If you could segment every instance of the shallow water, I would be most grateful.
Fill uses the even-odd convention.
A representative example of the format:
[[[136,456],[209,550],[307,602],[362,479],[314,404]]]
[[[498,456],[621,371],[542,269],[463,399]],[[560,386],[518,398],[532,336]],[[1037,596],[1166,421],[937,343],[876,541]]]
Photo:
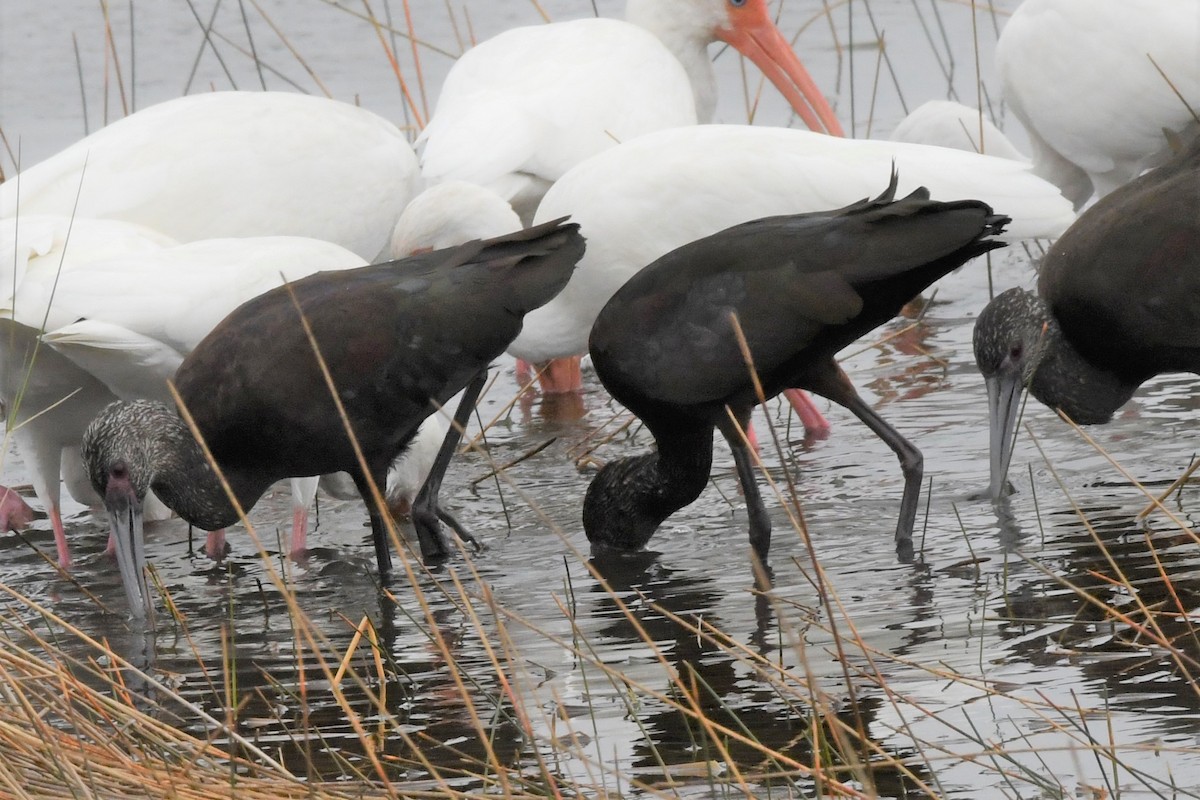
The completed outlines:
[[[1042,407],[1030,404],[1011,473],[1019,492],[1000,506],[971,498],[987,486],[986,398],[970,352],[971,324],[989,294],[985,265],[977,263],[943,281],[920,327],[883,346],[849,348],[842,362],[866,398],[925,454],[928,505],[916,563],[897,562],[891,540],[902,484],[894,455],[846,412],[833,407],[831,436],[810,441],[774,402],[767,412],[786,442],[783,456],[768,444],[763,460],[775,481],[791,475],[829,591],[846,609],[831,616],[843,638],[851,621],[863,643],[838,657],[806,547],[768,490],[775,525],[773,605],[756,596],[731,457],[719,446],[713,484],[696,503],[672,517],[652,542],[656,555],[599,566],[673,669],[692,669],[763,743],[802,761],[810,760],[805,713],[739,662],[670,621],[649,604],[707,623],[809,681],[853,722],[855,704],[874,741],[940,793],[958,797],[1031,797],[1103,787],[1127,797],[1196,793],[1200,783],[1200,698],[1168,651],[1111,622],[1082,592],[1144,622],[1133,596],[1109,581],[1122,572],[1168,638],[1190,659],[1200,657],[1194,631],[1200,586],[1198,549],[1160,514],[1148,536],[1132,519],[1145,499],[1095,448]],[[364,614],[374,619],[389,666],[388,709],[399,719],[382,750],[402,760],[409,752],[398,730],[446,744],[423,750],[443,771],[486,752],[429,627],[440,631],[504,762],[530,764],[534,750],[513,721],[487,647],[510,641],[504,674],[535,715],[530,727],[548,740],[573,729],[588,736],[584,750],[555,762],[562,774],[586,775],[588,757],[619,766],[626,779],[718,757],[664,702],[642,694],[637,714],[628,713],[627,695],[545,633],[572,641],[572,620],[599,660],[655,692],[669,689],[664,664],[573,552],[587,547],[578,516],[590,472],[574,463],[618,411],[590,375],[581,418],[536,401],[487,430],[491,458],[501,464],[554,439],[495,483],[484,455],[466,453],[452,468],[442,497],[488,548],[472,560],[477,579],[462,560],[417,581],[431,608],[423,612],[404,578],[393,586],[394,604],[377,591],[367,520],[359,504],[322,498],[310,556],[302,566],[273,558],[300,606],[341,654]],[[225,719],[222,640],[235,656],[241,732],[303,775],[308,758],[326,778],[363,768],[363,745],[309,654],[301,671],[285,602],[247,536],[231,532],[232,554],[220,565],[188,550],[186,526],[177,520],[153,527],[147,548],[159,576],[188,623],[187,638],[163,618],[152,641],[126,627],[117,572],[103,552],[106,527],[77,505],[68,523],[78,563],[74,583],[59,579],[18,537],[0,537],[0,580],[142,664],[219,719]],[[854,46],[839,59],[826,21],[807,24],[796,45],[820,85],[837,88],[836,108],[860,136],[890,130],[905,108],[885,65],[873,94],[879,52],[867,10],[875,16],[907,105],[949,94],[941,63],[955,62],[953,85],[967,103],[975,100],[970,6],[939,3],[944,39],[928,2],[877,2],[853,4]],[[122,107],[114,82],[105,95],[102,19],[91,2],[7,0],[0,10],[0,127],[31,163],[85,133],[70,34],[83,53],[90,130]],[[261,4],[331,92],[402,121],[398,91],[371,26],[332,5],[312,1]],[[1180,376],[1148,385],[1114,424],[1088,433],[1141,482],[1166,485],[1192,456],[1193,380]],[[124,79],[135,72],[136,107],[181,94],[203,40],[186,4],[135,4],[135,58],[129,58],[129,8],[111,8]],[[478,629],[437,585],[453,576],[469,584],[477,599],[486,584],[500,605],[540,631],[486,614]],[[479,37],[538,17],[529,3],[453,3]],[[217,46],[237,87],[258,87],[259,76],[229,42],[247,41],[233,3],[216,14]],[[315,84],[247,5],[262,60],[310,92]],[[412,8],[421,39],[457,53],[444,3],[418,0]],[[283,491],[261,502],[252,516],[267,552],[277,554],[276,529],[290,522],[288,495]],[[746,119],[739,64],[727,53],[718,58],[724,122]],[[1031,252],[1016,246],[992,258],[995,286],[1032,283]],[[490,421],[516,392],[505,360],[479,414]],[[650,437],[633,429],[595,451],[600,460],[644,450]],[[994,17],[981,12],[978,21],[982,78],[998,97],[990,71]],[[224,68],[205,50],[192,89],[230,86]],[[780,20],[787,33],[813,20],[822,4],[789,2]],[[759,123],[787,124],[783,103],[768,89],[757,114]],[[422,62],[431,96],[451,60],[427,50]],[[554,18],[588,13],[590,2],[559,0],[542,4]],[[876,775],[881,794],[917,790],[890,770]],[[409,759],[389,766],[391,777],[425,781],[429,774]],[[35,547],[53,553],[48,523],[41,519],[26,536]],[[301,684],[316,741],[298,741]],[[1088,737],[1119,752],[1120,770],[1086,750]],[[5,482],[22,483],[20,458],[11,452],[2,467]],[[1196,496],[1187,490],[1177,511],[1190,526]],[[835,11],[840,41],[851,40],[846,7]],[[761,757],[736,747],[730,757],[749,770]],[[364,692],[350,689],[348,703],[370,714]],[[986,745],[1003,745],[1011,760],[980,756]],[[1156,559],[1172,580],[1176,597],[1165,594]],[[26,609],[5,599],[5,610],[32,619]],[[367,677],[375,668],[361,655],[354,664]],[[180,723],[203,733],[207,725],[191,716]],[[399,62],[409,66],[412,55],[400,41]],[[700,778],[684,794],[710,791]],[[114,609],[104,614],[84,589]],[[270,72],[268,87],[289,88]]]

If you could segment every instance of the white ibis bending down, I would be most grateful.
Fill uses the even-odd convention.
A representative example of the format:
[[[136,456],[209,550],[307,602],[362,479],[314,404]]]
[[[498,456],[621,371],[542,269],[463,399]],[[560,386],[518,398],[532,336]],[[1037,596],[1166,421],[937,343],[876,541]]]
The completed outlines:
[[[522,228],[521,221],[511,205],[495,192],[480,185],[462,181],[448,181],[428,187],[412,200],[401,215],[393,232],[390,249],[393,258],[401,258],[429,250],[455,246],[472,239],[492,238]]]
[[[932,145],[963,150],[1022,161],[1028,161],[1027,157],[1017,149],[1004,133],[985,117],[981,117],[979,110],[953,101],[933,100],[924,103],[906,116],[894,129],[889,138],[894,141]]]
[[[113,123],[0,184],[0,217],[39,214],[118,219],[140,224],[183,242],[221,237],[286,235],[310,237],[337,243],[367,259],[374,259],[384,248],[402,209],[416,192],[419,169],[416,157],[400,129],[383,118],[348,103],[292,93],[231,91],[190,95],[148,107]]]
[[[486,378],[486,367],[516,335],[526,312],[546,302],[563,287],[585,247],[577,225],[557,221],[507,236],[348,271],[315,274],[252,299],[235,310],[186,357],[175,376],[178,392],[243,509],[249,509],[273,481],[294,476],[349,472],[367,503],[380,573],[388,577],[391,563],[383,514],[371,498],[371,480],[382,489],[389,465],[407,446],[423,420],[465,388],[455,420],[463,425]],[[207,530],[224,528],[239,517],[182,418],[167,405],[149,400],[110,404],[89,426],[83,438],[84,461],[95,490],[104,498],[117,544],[117,556],[133,614],[148,616],[152,605],[145,581],[141,502],[150,487],[185,520]],[[438,505],[439,486],[459,435],[457,427],[450,432],[411,512],[424,557],[435,560],[448,554],[439,518],[465,534]],[[361,466],[300,320],[307,319],[366,465]]]
[[[998,499],[1003,494],[1024,389],[1051,408],[1059,409],[1078,424],[1103,424],[1150,378],[1163,372],[1200,372],[1200,140],[1199,136],[1175,158],[1097,201],[1047,252],[1040,271],[1036,294],[1016,287],[997,296],[979,315],[974,332],[975,357],[987,387],[990,420],[991,496]]]
[[[423,176],[432,184],[453,178],[487,186],[509,201],[527,224],[549,186],[575,165],[604,150],[652,131],[711,122],[716,102],[716,82],[708,47],[718,40],[733,46],[761,69],[811,129],[842,136],[842,130],[832,109],[771,19],[766,0],[627,0],[626,21],[593,18],[511,29],[477,45],[459,58],[444,82],[433,117],[418,138]],[[579,353],[543,367],[540,383],[544,393],[579,391]]]
[[[26,283],[44,279],[51,286],[61,270],[65,273],[97,260],[128,254],[159,251],[175,241],[146,227],[113,220],[93,220],[54,216],[25,215],[0,221],[0,397],[8,413],[6,421],[35,491],[44,508],[54,532],[59,564],[65,569],[72,563],[61,515],[61,476],[74,500],[91,506],[100,503],[84,474],[77,450],[85,426],[101,409],[116,398],[102,383],[38,342],[49,311],[48,297],[23,299],[21,289]],[[17,516],[4,521],[8,527],[21,518]]]
[[[1171,155],[1163,129],[1181,133],[1198,125],[1194,110],[1200,109],[1200,0],[1025,0],[1010,17],[996,46],[996,59],[1006,101],[1028,131],[1037,173],[1054,181],[1079,208],[1094,194],[1105,195]]]
[[[284,282],[319,272],[362,267],[366,261],[349,250],[329,242],[299,237],[247,237],[204,240],[92,262],[59,272],[42,270],[23,281],[16,297],[16,320],[32,328],[47,328],[42,342],[97,380],[120,399],[153,399],[169,403],[171,399],[167,386],[181,362],[220,321],[242,303]],[[291,551],[298,554],[306,545],[308,503],[315,488],[315,481],[293,481],[294,508]],[[206,549],[211,557],[223,557],[226,545],[222,534],[208,540]],[[71,432],[76,445],[97,409]]]
[[[742,224],[674,250],[633,276],[607,303],[592,328],[589,347],[595,371],[611,394],[644,422],[656,439],[657,452],[619,459],[603,466],[587,490],[583,511],[584,529],[595,549],[635,550],[643,547],[666,517],[695,500],[709,481],[715,427],[730,442],[750,517],[750,541],[759,558],[767,558],[772,527],[757,487],[749,451],[730,415],[743,427],[758,399],[732,320],[737,318],[767,398],[789,387],[803,387],[849,409],[898,454],[906,481],[896,533],[898,552],[909,555],[922,473],[922,455],[862,400],[833,358],[840,349],[893,317],[900,308],[936,280],[976,256],[1005,244],[994,238],[1008,220],[980,201],[932,202],[923,188],[895,202],[896,175],[883,195],[834,211],[768,218]]]
[[[393,518],[405,518],[411,514],[413,502],[433,467],[446,434],[446,427],[435,413],[424,420],[404,452],[394,460],[388,471],[387,482],[383,492],[388,509]],[[358,500],[359,495],[351,477],[344,472],[321,476],[319,486],[335,498],[346,500]]]

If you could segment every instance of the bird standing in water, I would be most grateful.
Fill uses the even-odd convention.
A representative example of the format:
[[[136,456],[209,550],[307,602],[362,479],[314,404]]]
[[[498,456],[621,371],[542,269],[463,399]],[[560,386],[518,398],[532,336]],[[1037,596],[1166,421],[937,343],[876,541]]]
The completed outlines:
[[[1200,372],[1200,135],[1169,162],[1098,200],[1051,246],[1041,266],[1036,293],[1015,287],[1001,293],[981,312],[974,330],[974,355],[987,387],[990,423],[990,495],[998,500],[1004,492],[1024,389],[1079,424],[1104,424],[1148,379],[1165,372]]]
[[[739,342],[740,328],[765,398],[789,388],[804,388],[848,408],[898,454],[906,480],[896,535],[899,552],[909,554],[922,473],[922,455],[861,399],[833,357],[846,345],[892,318],[906,303],[939,278],[974,257],[1005,244],[994,239],[1008,220],[980,201],[933,202],[923,188],[896,202],[896,173],[884,194],[835,211],[767,218],[742,224],[679,248],[639,272],[614,295],[595,321],[589,347],[596,373],[610,393],[643,421],[655,438],[658,452],[619,459],[604,466],[588,488],[583,511],[584,530],[595,548],[641,549],[669,515],[695,500],[707,484],[712,460],[714,427],[730,442],[749,512],[751,545],[762,560],[769,553],[771,526],[755,481],[750,451],[741,433],[759,397]]]
[[[389,465],[406,448],[423,420],[465,388],[455,421],[463,426],[482,387],[489,362],[501,354],[520,329],[524,314],[549,300],[565,284],[585,247],[577,226],[560,220],[506,236],[349,271],[316,274],[251,299],[230,314],[185,358],[174,379],[180,398],[242,509],[249,509],[274,480],[348,471],[368,506],[380,575],[387,577],[391,564],[384,513],[373,500],[372,482],[382,490]],[[136,401],[113,403],[94,420],[84,435],[83,456],[93,486],[104,500],[116,541],[117,556],[132,612],[141,618],[152,613],[146,582],[141,504],[149,487],[187,521],[209,531],[231,525],[240,517],[183,418],[164,403]],[[438,489],[461,428],[449,432],[411,513],[423,556],[435,560],[449,554],[438,519],[465,533],[438,505]],[[303,316],[339,395],[336,405],[302,322]]]

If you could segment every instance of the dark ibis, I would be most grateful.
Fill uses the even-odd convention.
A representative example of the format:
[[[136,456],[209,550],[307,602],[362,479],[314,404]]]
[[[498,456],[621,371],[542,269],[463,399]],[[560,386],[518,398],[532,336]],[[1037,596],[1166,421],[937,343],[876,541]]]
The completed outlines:
[[[1041,265],[1036,293],[1015,287],[993,298],[977,319],[974,331],[975,360],[987,386],[990,423],[990,494],[996,500],[1004,494],[1022,399],[1025,389],[1045,405],[1061,411],[1078,424],[1105,424],[1145,381],[1168,371],[1200,373],[1200,136],[1169,161],[1098,200],[1050,247]]]
[[[898,454],[906,482],[895,536],[900,553],[909,552],[922,474],[922,454],[862,400],[833,358],[839,350],[896,315],[901,307],[939,278],[978,255],[1005,245],[994,238],[1009,220],[978,200],[934,202],[923,187],[897,201],[895,172],[887,190],[877,198],[831,211],[765,218],[739,225],[673,250],[632,277],[602,309],[591,332],[589,348],[596,373],[612,396],[641,418],[656,440],[658,451],[606,463],[590,484],[583,507],[584,530],[595,549],[635,550],[644,546],[667,516],[695,500],[707,484],[712,460],[714,427],[729,441],[750,515],[750,544],[761,559],[767,556],[772,528],[756,484],[750,452],[731,417],[744,428],[758,399],[732,320],[736,316],[767,398],[789,388],[804,388],[849,409]]]
[[[405,450],[423,420],[463,390],[455,421],[465,423],[483,384],[488,364],[502,353],[521,328],[523,315],[551,299],[566,283],[585,246],[577,226],[559,220],[512,234],[357,269],[315,274],[251,299],[234,310],[184,359],[174,378],[178,393],[243,509],[249,509],[273,482],[285,478],[348,471],[367,504],[380,574],[387,578],[391,563],[383,511],[372,500],[369,478],[383,491],[388,467]],[[141,505],[149,488],[188,522],[209,531],[238,522],[237,512],[180,414],[164,403],[143,400],[110,404],[86,429],[82,449],[90,480],[106,505],[131,612],[148,617],[152,609],[146,581]],[[439,518],[469,540],[464,530],[438,504],[438,490],[460,432],[456,427],[447,434],[430,475],[414,502],[411,514],[423,557],[433,561],[449,554]],[[301,321],[301,312],[311,328],[367,467],[362,470]]]

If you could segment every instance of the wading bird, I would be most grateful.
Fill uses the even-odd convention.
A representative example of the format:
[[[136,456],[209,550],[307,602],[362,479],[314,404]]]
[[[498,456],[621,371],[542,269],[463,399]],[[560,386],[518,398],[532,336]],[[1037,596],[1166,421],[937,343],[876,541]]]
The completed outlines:
[[[974,330],[974,355],[987,387],[990,424],[990,494],[997,500],[1004,493],[1024,390],[1048,406],[1061,411],[1078,424],[1104,424],[1148,379],[1165,372],[1200,372],[1200,140],[1198,136],[1175,158],[1097,201],[1050,247],[1041,266],[1036,293],[1015,287],[997,296],[980,314]]]
[[[507,236],[348,271],[314,275],[266,293],[240,306],[209,334],[183,362],[175,377],[179,396],[242,508],[249,509],[273,481],[291,476],[349,472],[368,507],[380,574],[388,577],[391,564],[384,513],[373,500],[372,483],[382,490],[389,465],[408,445],[423,420],[465,388],[455,420],[464,425],[486,377],[486,368],[519,331],[523,316],[561,290],[585,248],[577,226],[556,221]],[[237,522],[238,513],[182,417],[164,403],[140,401],[113,403],[92,422],[83,439],[83,455],[93,486],[104,499],[117,545],[117,556],[133,614],[148,616],[152,605],[146,586],[141,504],[149,487],[187,521],[209,531]],[[439,486],[459,435],[458,426],[450,432],[411,512],[424,557],[435,560],[448,554],[439,519],[466,534],[438,505]],[[312,346],[316,341],[339,401],[336,405]]]
[[[709,481],[715,428],[730,442],[750,518],[750,541],[759,558],[767,558],[772,526],[756,484],[749,448],[740,433],[759,399],[737,332],[741,331],[765,398],[800,386],[849,409],[899,456],[906,484],[896,531],[898,553],[908,557],[922,474],[922,455],[861,399],[834,359],[839,350],[893,317],[902,306],[939,278],[978,255],[1005,245],[994,238],[1008,220],[980,201],[933,202],[924,188],[896,201],[897,178],[894,172],[888,189],[877,198],[832,211],[750,221],[676,249],[636,274],[606,303],[592,330],[589,349],[597,375],[611,394],[644,422],[658,444],[654,453],[618,459],[605,465],[589,485],[583,508],[584,531],[595,548],[640,549],[668,516],[696,499]]]
[[[1080,208],[1094,193],[1103,196],[1171,156],[1163,129],[1179,133],[1200,127],[1195,113],[1200,106],[1200,0],[1024,0],[1005,25],[996,47],[996,61],[1006,101],[1028,132],[1036,171],[1062,188],[1066,196]]]
[[[488,186],[510,202],[527,223],[548,187],[572,167],[595,154],[649,132],[712,121],[716,100],[716,81],[708,48],[716,41],[726,42],[754,62],[779,90],[809,128],[841,136],[843,132],[832,109],[771,18],[766,0],[627,0],[626,21],[598,18],[510,29],[468,50],[454,65],[442,86],[434,115],[418,138],[423,176],[432,183],[457,179]],[[580,383],[577,353],[544,367],[539,381],[545,392],[579,391]]]

